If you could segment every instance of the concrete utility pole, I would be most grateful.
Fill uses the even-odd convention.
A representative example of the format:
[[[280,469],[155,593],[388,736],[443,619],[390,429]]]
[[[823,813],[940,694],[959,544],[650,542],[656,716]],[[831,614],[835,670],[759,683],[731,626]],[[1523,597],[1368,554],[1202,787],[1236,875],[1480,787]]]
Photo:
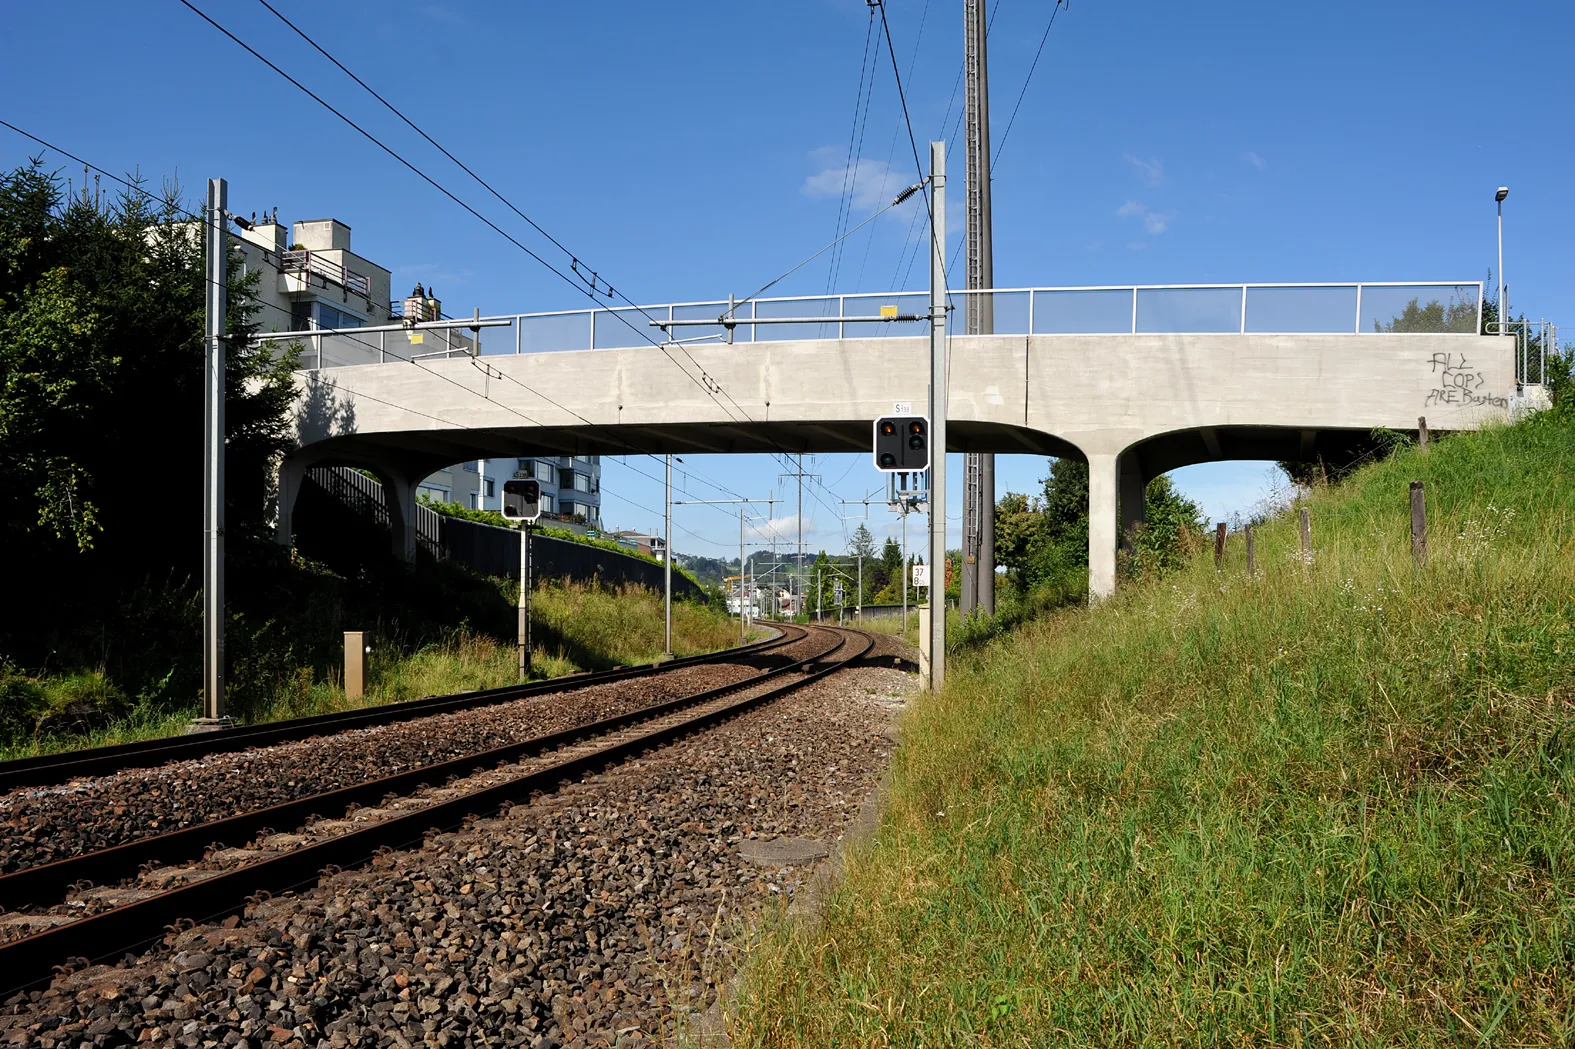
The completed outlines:
[[[522,683],[527,679],[531,663],[531,640],[530,617],[531,579],[529,521],[520,521],[520,579],[517,612],[517,661],[518,678]]]
[[[938,692],[944,684],[945,645],[945,567],[947,387],[946,347],[945,168],[945,142],[936,141],[931,143],[931,324],[930,340],[931,348],[930,415],[931,422],[930,543],[930,587],[929,688]]]
[[[671,536],[672,526],[672,454],[666,454],[665,459],[664,587],[664,653],[667,658],[671,658],[673,653],[672,642],[672,585],[671,581],[673,552]]]
[[[806,590],[804,575],[803,552],[803,481],[805,477],[813,477],[819,480],[821,475],[806,473],[803,468],[803,456],[801,452],[797,457],[798,463],[796,471],[788,473],[779,473],[778,482],[784,477],[796,477],[798,486],[797,501],[797,529],[798,533],[795,578],[795,587],[797,595],[803,595]],[[799,612],[807,612],[807,608],[801,599]]]
[[[966,288],[972,290],[993,288],[993,266],[987,49],[987,6],[984,0],[964,0],[965,18],[966,206]],[[992,614],[995,608],[994,523],[995,462],[993,453],[968,453],[965,457],[965,480],[960,610],[965,615],[977,608]],[[989,295],[965,295],[967,334],[993,334],[993,300]]]
[[[744,589],[745,567],[745,513],[748,504],[766,502],[768,520],[776,499],[773,497],[765,499],[755,499],[743,498],[712,500],[682,500],[670,502],[669,506],[674,505],[707,505],[714,506],[739,504],[740,522],[740,574],[739,578],[740,618],[740,639],[741,645],[745,638],[745,593]]]
[[[209,179],[207,195],[205,261],[206,287],[205,309],[204,506],[203,595],[203,715],[189,727],[194,732],[228,727],[234,722],[226,716],[224,689],[225,546],[224,541],[225,336],[226,332],[228,237],[226,225],[227,185],[224,179]]]

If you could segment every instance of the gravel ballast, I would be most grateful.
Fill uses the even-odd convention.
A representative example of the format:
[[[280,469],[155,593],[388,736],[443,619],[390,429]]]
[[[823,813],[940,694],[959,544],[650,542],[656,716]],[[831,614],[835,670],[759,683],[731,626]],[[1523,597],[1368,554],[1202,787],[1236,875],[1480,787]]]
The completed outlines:
[[[826,646],[808,638],[779,648],[764,657],[680,668],[650,676],[345,732],[236,753],[220,754],[46,787],[27,787],[0,796],[0,874],[21,869],[350,785],[531,738],[744,679],[759,672],[762,659],[802,658]]]
[[[180,932],[124,968],[100,966],[58,979],[50,989],[13,997],[0,1015],[0,1035],[8,1044],[97,1046],[166,1041],[193,1046],[631,1045],[670,1037],[685,1017],[711,1008],[732,964],[729,934],[769,901],[794,893],[810,869],[773,860],[830,851],[875,786],[890,753],[890,718],[914,682],[896,669],[848,669],[727,723],[453,833],[433,836],[422,849],[386,854],[367,869],[334,875],[310,891],[253,905],[246,918]]]

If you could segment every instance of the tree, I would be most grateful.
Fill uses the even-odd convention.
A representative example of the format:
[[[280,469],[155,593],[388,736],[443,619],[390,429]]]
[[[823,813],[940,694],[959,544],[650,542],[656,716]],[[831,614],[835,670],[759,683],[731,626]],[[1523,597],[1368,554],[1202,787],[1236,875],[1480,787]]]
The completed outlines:
[[[202,550],[196,534],[202,517],[204,308],[206,287],[202,235],[177,204],[178,190],[169,186],[158,204],[139,191],[108,199],[85,193],[67,198],[60,178],[35,161],[0,176],[0,537],[6,543],[12,592],[41,595],[32,615],[14,618],[0,634],[0,649],[27,665],[92,635],[96,625],[68,605],[81,599],[89,615],[139,587],[177,585],[197,571]],[[290,444],[294,356],[286,347],[252,345],[255,273],[242,278],[238,259],[232,256],[226,358],[226,529],[232,543],[265,529],[273,463]]]
[[[1453,301],[1446,304],[1436,299],[1422,305],[1419,298],[1412,298],[1399,315],[1386,322],[1374,321],[1374,331],[1380,333],[1456,333],[1471,334],[1477,327],[1477,303]]]
[[[174,555],[199,549],[149,511],[155,476],[182,478],[182,483],[162,486],[156,505],[200,519],[201,487],[184,479],[201,476],[205,282],[202,243],[179,212],[173,187],[156,211],[144,194],[128,192],[115,201],[62,196],[59,178],[34,162],[0,177],[0,524],[8,540],[49,559],[72,549],[80,555],[102,544],[145,561],[152,550]],[[232,258],[226,377],[227,531],[257,529],[265,516],[272,460],[287,447],[293,359],[283,350],[252,345],[255,274],[243,280]]]
[[[1157,575],[1178,567],[1202,539],[1206,526],[1200,507],[1178,491],[1169,477],[1163,475],[1150,481],[1145,490],[1145,522],[1133,527],[1127,537],[1127,549],[1123,558],[1125,569],[1130,576]]]
[[[864,592],[857,595],[857,600],[850,603],[862,605],[865,601],[867,595],[880,589],[884,584],[880,577],[881,562],[877,555],[872,535],[866,525],[861,522],[850,539],[849,555],[857,561],[861,557],[863,564],[863,582]],[[859,575],[855,572],[856,581]]]

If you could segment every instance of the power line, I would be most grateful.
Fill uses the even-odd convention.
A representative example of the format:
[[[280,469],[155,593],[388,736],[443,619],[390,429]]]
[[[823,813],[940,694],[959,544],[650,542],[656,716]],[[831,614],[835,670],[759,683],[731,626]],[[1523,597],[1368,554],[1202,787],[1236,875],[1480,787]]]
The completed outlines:
[[[931,0],[925,0],[913,50],[910,56],[908,75],[911,82],[927,20]],[[856,290],[862,286],[862,278],[866,269],[875,231],[872,228],[866,240],[866,246],[859,272],[854,284]],[[889,174],[901,128],[894,128],[886,159],[883,168],[883,174]],[[906,254],[907,242],[904,240],[902,254]],[[899,256],[899,270],[901,266],[901,256]],[[911,238],[912,228],[911,223],[909,235]]]
[[[573,261],[573,271],[595,291],[598,279],[594,270],[588,282],[578,270],[578,258],[568,248],[516,206],[500,192],[458,158],[319,44],[309,35],[265,0],[258,1],[288,27],[371,95],[392,113],[451,161]],[[608,294],[613,290],[609,283]]]
[[[1050,17],[1029,70],[1023,84],[1005,131],[1002,136],[991,163],[992,169],[998,161],[1024,99],[1027,90],[1038,64],[1052,27],[1060,10],[1067,0],[1056,0]]]
[[[870,8],[865,38],[847,157],[843,174],[843,188],[838,204],[839,208],[834,231],[834,240],[840,243],[845,217],[851,215],[852,201],[858,177],[858,168],[862,161],[863,129],[866,125],[874,87],[874,70],[869,67],[869,49],[874,26],[875,10]],[[830,260],[825,294],[829,296],[833,289],[839,267],[840,251],[834,251]],[[865,92],[865,71],[869,72],[869,93]],[[862,123],[860,114],[861,102],[863,111]],[[855,136],[857,140],[857,153],[855,153]]]
[[[322,106],[424,181],[521,250],[570,286],[596,301],[597,290],[585,288],[453,193],[385,143],[369,132],[187,0],[179,2]],[[686,350],[682,352],[704,376],[704,383],[681,366],[663,344],[658,343],[626,319],[619,310],[610,310],[612,315],[631,330],[661,350],[688,377],[715,399],[713,387],[720,388]],[[609,285],[608,298],[615,294]]]
[[[165,206],[173,213],[191,221],[204,222],[204,217],[182,208],[142,187],[0,118],[1,125],[112,180],[148,200]],[[331,335],[347,339],[370,350],[404,363],[411,363],[473,395],[495,404],[537,426],[545,424],[507,405],[428,368],[421,362],[373,344],[347,330],[335,330]],[[449,425],[470,430],[474,427],[353,390],[321,374],[324,369],[318,368],[317,379],[337,389],[343,389],[372,401]],[[472,364],[481,366],[489,376],[509,380],[591,426],[590,420],[508,374],[472,357]],[[259,341],[293,341],[323,336],[320,330],[259,332],[256,337]],[[288,309],[251,296],[249,301],[257,306],[272,309],[293,321],[295,317]],[[732,494],[730,490],[697,471],[693,471],[699,479],[717,489]],[[638,454],[651,456],[623,442]],[[660,480],[636,470],[652,480]]]

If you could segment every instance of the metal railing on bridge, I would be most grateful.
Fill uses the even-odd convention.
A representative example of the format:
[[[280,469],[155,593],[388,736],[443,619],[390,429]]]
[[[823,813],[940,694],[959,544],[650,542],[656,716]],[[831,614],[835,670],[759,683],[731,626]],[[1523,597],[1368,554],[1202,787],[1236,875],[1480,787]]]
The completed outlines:
[[[1376,283],[1290,283],[1011,288],[949,293],[959,318],[975,295],[993,311],[995,335],[1275,334],[1475,334],[1481,331],[1482,282]],[[720,321],[731,305],[719,300],[505,315],[512,319],[513,339],[501,331],[484,342],[482,356],[645,347],[668,338],[652,322],[688,321],[692,324],[673,329],[685,343],[727,341],[728,331]],[[731,331],[734,344],[814,339],[911,337],[926,334],[927,321],[903,318],[927,314],[927,291],[761,298],[734,306],[736,318],[829,318],[771,325],[740,325]],[[471,354],[469,345],[415,346],[399,331],[345,332],[291,334],[307,343],[303,367],[325,367]],[[693,320],[719,320],[716,324],[692,325]]]

